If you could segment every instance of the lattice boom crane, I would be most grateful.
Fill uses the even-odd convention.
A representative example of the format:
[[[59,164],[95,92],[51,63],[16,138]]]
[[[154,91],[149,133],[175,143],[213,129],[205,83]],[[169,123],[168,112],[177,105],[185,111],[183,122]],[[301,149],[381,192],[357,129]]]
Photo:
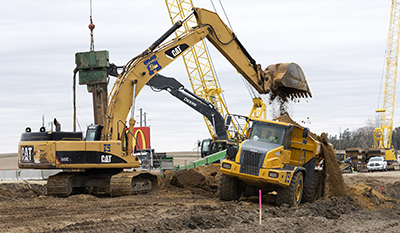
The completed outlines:
[[[392,143],[393,123],[395,105],[396,83],[398,67],[398,63],[400,32],[400,5],[398,0],[392,0],[390,18],[387,49],[385,61],[385,77],[384,86],[383,107],[375,111],[381,114],[381,120],[380,127],[375,128],[374,133],[374,148],[368,151],[369,155],[384,153],[387,161],[395,161],[396,159]]]

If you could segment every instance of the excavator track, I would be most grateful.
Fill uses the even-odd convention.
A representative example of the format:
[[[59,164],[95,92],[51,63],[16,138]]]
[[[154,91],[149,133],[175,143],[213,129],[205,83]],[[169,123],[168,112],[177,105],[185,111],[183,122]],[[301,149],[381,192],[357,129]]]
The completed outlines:
[[[87,193],[95,195],[100,195],[121,196],[145,193],[157,190],[158,185],[157,176],[150,173],[137,171],[129,172],[101,171],[95,171],[80,172],[62,172],[49,177],[47,183],[47,196],[67,197],[73,194],[83,193]]]
[[[158,185],[157,182],[157,176],[148,173],[142,172],[135,171],[131,172],[122,172],[112,176],[110,183],[110,196],[120,196],[136,194],[145,193],[151,192],[156,190]]]
[[[72,194],[73,188],[73,178],[78,174],[74,173],[67,173],[63,172],[49,177],[47,181],[47,195],[51,196],[66,197],[67,197]]]

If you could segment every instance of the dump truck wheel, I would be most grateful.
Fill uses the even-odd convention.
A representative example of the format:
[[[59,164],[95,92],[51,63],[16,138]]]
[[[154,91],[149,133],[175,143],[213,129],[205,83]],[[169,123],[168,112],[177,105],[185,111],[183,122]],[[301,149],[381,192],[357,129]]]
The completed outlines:
[[[238,183],[236,179],[229,177],[228,177],[223,174],[221,174],[219,180],[219,187],[218,185],[219,192],[219,199],[222,200],[226,201],[237,200],[240,198],[241,194],[239,190]]]
[[[315,201],[321,197],[322,182],[323,178],[322,179],[323,173],[324,172],[317,170],[315,172],[314,170],[314,175],[312,181],[312,182],[309,187],[305,187],[303,193],[302,203],[309,202],[311,203]]]
[[[298,172],[293,175],[290,185],[288,187],[279,189],[277,192],[276,200],[276,204],[279,206],[286,203],[287,204],[291,207],[295,207],[299,205],[301,201],[303,192],[303,174],[300,172]]]
[[[324,180],[323,176],[322,176],[318,186],[315,192],[315,198],[314,202],[315,201],[323,197],[324,195],[324,189],[325,185],[324,184]]]
[[[245,197],[257,196],[258,194],[258,189],[257,189],[253,187],[247,187],[249,186],[245,187],[244,191],[243,191],[242,195]]]

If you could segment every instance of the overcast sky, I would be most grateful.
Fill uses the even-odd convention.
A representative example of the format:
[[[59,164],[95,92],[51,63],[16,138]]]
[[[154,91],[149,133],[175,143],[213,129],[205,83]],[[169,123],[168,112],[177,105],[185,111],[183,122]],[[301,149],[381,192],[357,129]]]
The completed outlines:
[[[293,119],[320,135],[323,131],[335,136],[346,129],[353,130],[365,126],[367,121],[375,119],[375,109],[382,106],[382,96],[380,92],[390,15],[390,0],[284,0],[214,1],[217,12],[226,23],[226,19],[218,2],[222,3],[234,31],[253,58],[265,68],[270,64],[285,62],[296,62],[301,66],[306,76],[313,98],[290,105],[290,113]],[[0,3],[0,74],[1,78],[0,95],[0,153],[17,152],[20,135],[28,125],[36,132],[41,127],[43,114],[46,126],[55,117],[61,122],[63,131],[72,131],[72,79],[76,52],[88,51],[90,44],[89,25],[90,1],[74,0],[63,1],[45,0],[28,1],[14,0]],[[161,0],[138,1],[134,0],[93,0],[93,20],[96,27],[94,31],[95,50],[109,50],[110,61],[118,65],[123,65],[130,59],[144,50],[170,28],[171,24],[165,3]],[[155,93],[146,86],[137,98],[136,107],[147,113],[147,123],[151,128],[151,146],[158,152],[191,150],[196,147],[196,141],[209,137],[208,131],[201,115],[165,92]],[[235,69],[208,43],[216,71],[230,112],[247,116],[252,106],[252,100]],[[78,86],[78,104],[77,115],[82,131],[93,121],[92,98],[84,86]],[[190,84],[181,58],[163,70],[161,74],[174,77],[190,89]],[[214,10],[210,1],[193,0],[194,6]],[[394,128],[400,125],[400,117],[394,117]],[[271,119],[271,105],[266,118]]]

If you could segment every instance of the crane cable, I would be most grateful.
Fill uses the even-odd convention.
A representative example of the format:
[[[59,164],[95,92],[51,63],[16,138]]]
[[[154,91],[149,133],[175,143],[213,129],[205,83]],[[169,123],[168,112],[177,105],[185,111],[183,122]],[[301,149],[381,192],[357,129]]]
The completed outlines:
[[[93,30],[95,27],[94,23],[93,25],[92,14],[92,0],[90,0],[90,22],[89,26],[91,39],[90,40],[90,51],[94,51],[94,43]]]
[[[78,123],[78,126],[82,132],[78,119],[77,121],[76,110],[76,75],[78,71],[78,70],[76,67],[73,71],[73,132],[76,132],[76,123]],[[89,27],[90,31],[90,51],[94,51],[94,43],[93,30],[95,27],[94,23],[93,25],[92,14],[92,0],[90,0],[90,16],[89,14],[90,19],[90,23],[88,27]]]
[[[385,82],[385,68],[386,58],[387,50],[385,50],[385,54],[384,56],[382,72],[381,77],[380,87],[378,95],[377,109],[379,109],[380,105],[380,102],[382,93],[382,89],[383,85]],[[377,114],[375,120],[377,121],[373,123],[375,124],[379,124],[376,122],[379,121],[380,123],[381,118],[380,120],[379,114]],[[376,129],[376,127],[378,126],[374,125]],[[382,108],[384,107],[383,105]]]

